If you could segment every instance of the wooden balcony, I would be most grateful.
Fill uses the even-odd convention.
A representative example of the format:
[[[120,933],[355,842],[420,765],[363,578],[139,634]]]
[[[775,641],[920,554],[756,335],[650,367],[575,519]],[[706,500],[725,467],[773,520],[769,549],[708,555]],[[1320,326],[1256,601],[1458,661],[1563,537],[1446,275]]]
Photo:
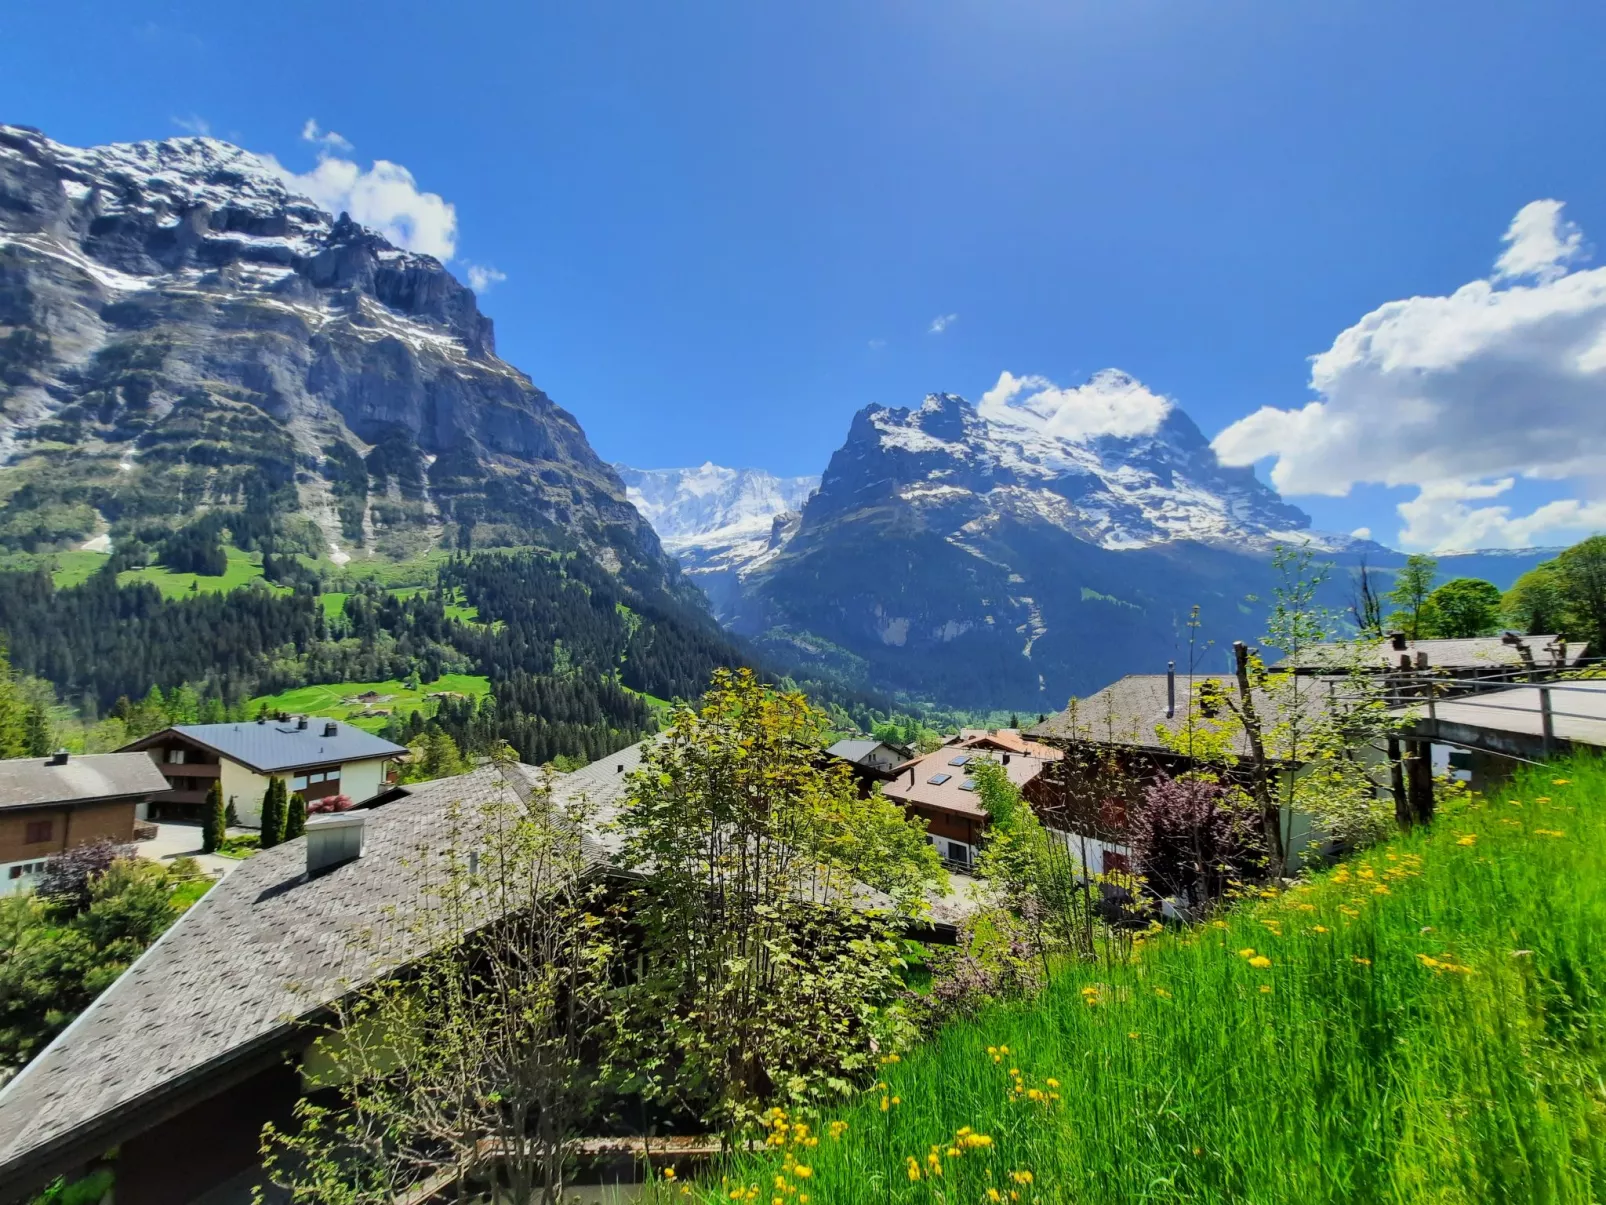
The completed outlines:
[[[221,769],[219,763],[181,762],[160,762],[155,764],[162,774],[170,779],[177,777],[204,778],[219,778]]]

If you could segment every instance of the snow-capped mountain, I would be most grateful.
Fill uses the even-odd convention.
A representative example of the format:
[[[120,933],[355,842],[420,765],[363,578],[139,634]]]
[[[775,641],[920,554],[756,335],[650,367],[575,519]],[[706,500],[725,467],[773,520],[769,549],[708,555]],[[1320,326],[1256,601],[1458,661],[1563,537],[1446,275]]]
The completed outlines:
[[[684,570],[702,585],[720,615],[741,578],[774,557],[796,531],[802,507],[821,481],[817,476],[779,477],[763,470],[726,468],[709,463],[693,468],[639,469],[623,465],[613,466],[626,485],[629,498],[653,526],[666,550],[678,557]]]
[[[1005,374],[977,406],[954,394],[932,394],[914,409],[869,406],[857,413],[789,541],[743,575],[731,625],[782,655],[887,688],[972,706],[1059,708],[1068,696],[1183,656],[1191,607],[1200,606],[1199,647],[1260,633],[1259,602],[1271,594],[1270,553],[1278,543],[1303,543],[1333,552],[1384,550],[1351,538],[1311,532],[1309,518],[1244,469],[1223,467],[1191,418],[1126,374],[1108,370],[1073,390]]]
[[[863,490],[893,489],[900,500],[917,509],[954,516],[951,538],[960,541],[1005,515],[1048,524],[1107,549],[1133,549],[1176,539],[1269,549],[1275,542],[1310,542],[1321,548],[1349,547],[1352,538],[1310,532],[1310,519],[1243,468],[1222,467],[1201,432],[1184,412],[1122,372],[1105,370],[1077,389],[1037,388],[1008,376],[976,406],[954,394],[932,394],[916,410],[869,407],[857,416],[847,444],[834,456],[822,494],[855,500]]]
[[[625,498],[623,483],[592,451],[577,421],[496,354],[493,327],[472,293],[433,257],[398,249],[384,237],[297,194],[278,164],[216,139],[191,137],[86,148],[68,147],[26,127],[0,125],[0,400],[1,546],[46,549],[82,542],[102,549],[141,529],[182,524],[200,510],[232,506],[312,552],[318,531],[335,561],[373,553],[411,555],[438,543],[579,542],[612,568],[633,564],[676,579],[651,529]]]

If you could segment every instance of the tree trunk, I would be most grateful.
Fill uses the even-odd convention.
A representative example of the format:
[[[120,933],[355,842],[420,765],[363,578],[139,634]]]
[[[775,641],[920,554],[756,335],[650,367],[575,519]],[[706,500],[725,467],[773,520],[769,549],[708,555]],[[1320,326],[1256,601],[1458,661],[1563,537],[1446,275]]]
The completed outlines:
[[[1390,764],[1391,792],[1394,798],[1397,823],[1401,829],[1411,828],[1412,814],[1406,788],[1400,739],[1391,735],[1387,741],[1387,754]]]
[[[1407,741],[1405,764],[1407,795],[1412,824],[1431,824],[1434,814],[1434,796],[1432,774],[1431,745],[1428,741]]]
[[[1236,676],[1240,703],[1240,716],[1251,751],[1252,770],[1251,793],[1260,814],[1264,834],[1278,877],[1283,873],[1285,858],[1281,828],[1281,810],[1270,789],[1270,768],[1265,749],[1261,723],[1253,698],[1249,674],[1249,650],[1244,642],[1236,641],[1233,646]]]

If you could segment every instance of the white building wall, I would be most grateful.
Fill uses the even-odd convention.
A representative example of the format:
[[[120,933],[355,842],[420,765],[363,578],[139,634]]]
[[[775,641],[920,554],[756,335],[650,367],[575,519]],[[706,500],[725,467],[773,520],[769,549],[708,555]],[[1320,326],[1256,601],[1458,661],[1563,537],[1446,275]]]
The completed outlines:
[[[240,825],[250,827],[260,827],[262,801],[268,785],[268,777],[226,757],[220,757],[221,772],[220,777],[222,793],[226,804],[232,803]]]
[[[343,763],[341,769],[341,793],[348,795],[355,803],[362,803],[379,794],[383,785],[383,771],[386,764],[385,759],[368,759]]]

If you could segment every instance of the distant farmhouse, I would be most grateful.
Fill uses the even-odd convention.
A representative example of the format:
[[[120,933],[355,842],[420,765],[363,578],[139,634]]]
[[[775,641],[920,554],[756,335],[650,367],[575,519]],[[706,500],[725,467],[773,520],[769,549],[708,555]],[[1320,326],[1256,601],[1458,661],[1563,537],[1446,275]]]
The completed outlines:
[[[1042,799],[1045,785],[1042,777],[1045,766],[1063,756],[1058,749],[1025,739],[1012,729],[964,730],[959,736],[932,753],[899,765],[893,778],[882,785],[883,796],[901,803],[909,814],[924,821],[941,858],[956,869],[970,870],[978,857],[988,818],[976,795],[973,765],[982,760],[998,763],[1012,783],[1035,805]]]
[[[72,755],[62,751],[48,757],[0,760],[0,895],[33,886],[49,857],[85,842],[108,839],[121,843],[133,842],[136,817],[152,799],[159,799],[168,791],[168,782],[147,757],[134,753]]]
[[[303,794],[310,803],[327,796],[343,794],[359,804],[372,800],[392,784],[391,762],[408,751],[347,722],[303,716],[288,719],[171,727],[123,746],[123,752],[144,752],[165,778],[170,790],[153,807],[153,818],[201,820],[201,808],[213,782],[221,781],[224,801],[234,808],[240,824],[253,827],[260,823],[260,808],[270,777],[282,778],[290,792]]]

